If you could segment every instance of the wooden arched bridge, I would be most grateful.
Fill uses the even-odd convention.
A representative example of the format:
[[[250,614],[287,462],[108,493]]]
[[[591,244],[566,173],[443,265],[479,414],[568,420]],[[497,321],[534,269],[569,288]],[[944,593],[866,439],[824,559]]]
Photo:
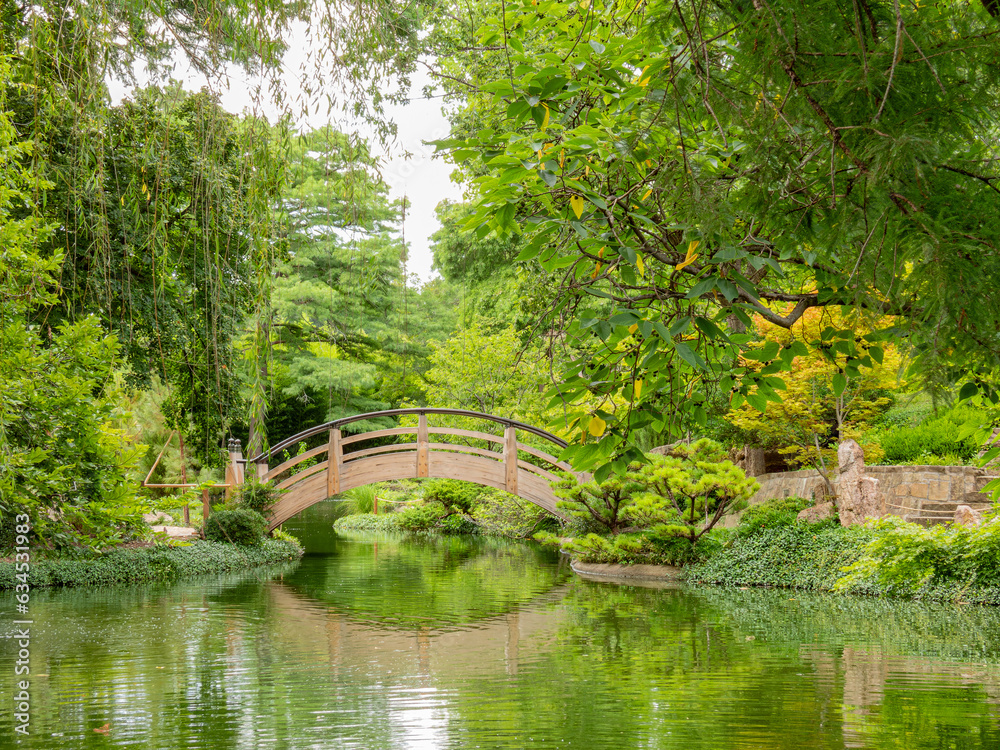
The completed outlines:
[[[266,452],[245,460],[239,453],[233,455],[229,481],[241,485],[245,467],[263,481],[272,481],[278,489],[288,490],[273,507],[268,520],[270,530],[314,504],[350,489],[376,482],[419,477],[457,479],[504,490],[557,515],[556,498],[548,483],[559,478],[554,471],[573,469],[549,453],[518,441],[518,432],[531,434],[561,450],[567,442],[543,430],[521,422],[482,413],[455,409],[417,408],[382,411],[352,416],[319,425],[285,439]],[[427,419],[434,416],[464,417],[489,422],[503,428],[503,435],[479,431],[432,426]],[[418,424],[344,435],[344,427],[355,422],[415,414]],[[274,460],[303,443],[311,444],[320,443],[274,466]],[[392,437],[393,442],[365,447],[365,443],[383,443]]]

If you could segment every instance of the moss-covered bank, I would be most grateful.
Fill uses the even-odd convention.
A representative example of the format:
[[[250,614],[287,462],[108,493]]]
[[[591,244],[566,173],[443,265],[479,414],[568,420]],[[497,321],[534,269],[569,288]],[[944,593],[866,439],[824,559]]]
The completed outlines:
[[[206,541],[195,542],[189,546],[174,547],[159,545],[149,547],[113,549],[98,556],[85,558],[39,558],[32,560],[28,582],[31,587],[131,584],[173,580],[200,575],[234,572],[264,565],[271,565],[298,559],[304,551],[296,542],[284,539],[266,539],[260,545],[244,546]],[[0,562],[0,590],[13,589],[16,583],[14,562]]]

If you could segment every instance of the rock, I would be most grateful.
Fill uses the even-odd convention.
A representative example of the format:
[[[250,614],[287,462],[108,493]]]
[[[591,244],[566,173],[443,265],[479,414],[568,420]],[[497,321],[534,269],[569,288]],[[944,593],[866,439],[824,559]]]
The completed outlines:
[[[982,522],[982,516],[981,512],[963,504],[957,506],[954,515],[954,524],[960,526],[972,528],[978,527]]]
[[[172,524],[174,520],[170,515],[163,512],[157,512],[153,513],[144,514],[143,519],[146,523],[151,525],[156,524]]]
[[[841,443],[838,449],[839,476],[838,489],[838,507],[841,524],[846,527],[862,523],[867,519],[881,517],[884,513],[884,499],[878,489],[878,480],[864,475],[864,451],[856,441],[850,439]]]
[[[797,516],[797,520],[812,523],[816,523],[833,517],[837,511],[835,504],[832,502],[824,502],[802,510]]]

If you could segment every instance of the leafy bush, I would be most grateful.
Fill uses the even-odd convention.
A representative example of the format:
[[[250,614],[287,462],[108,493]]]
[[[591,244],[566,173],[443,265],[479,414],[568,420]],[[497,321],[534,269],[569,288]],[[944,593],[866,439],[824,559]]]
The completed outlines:
[[[981,422],[981,413],[968,407],[956,407],[936,418],[930,419],[916,426],[901,426],[892,428],[878,435],[878,441],[885,453],[885,461],[892,463],[920,463],[932,457],[957,456],[963,464],[977,454],[978,446],[972,435],[959,439],[962,432],[969,432]]]
[[[521,539],[529,538],[536,532],[542,530],[557,530],[559,526],[559,519],[533,503],[496,489],[490,489],[480,494],[478,501],[472,512],[472,517],[485,534]]]
[[[848,570],[846,575],[836,585],[837,590],[848,590],[860,580],[874,579],[881,585],[913,594],[931,585],[959,584],[963,586],[1000,586],[1000,518],[994,517],[975,529],[954,525],[939,525],[927,528],[888,516],[872,524],[874,535],[866,546],[862,555]]]
[[[234,498],[236,506],[248,509],[260,514],[265,515],[287,490],[278,490],[269,482],[260,482],[255,478],[249,478],[237,491]]]
[[[142,548],[119,548],[103,554],[79,558],[39,558],[32,561],[28,583],[33,587],[126,584],[176,580],[185,577],[243,570],[261,565],[272,565],[298,559],[303,549],[297,544],[286,540],[268,539],[258,546],[242,547],[214,542],[200,542],[184,547],[157,546]],[[14,562],[0,562],[0,590],[13,589],[17,582]]]
[[[426,531],[436,528],[445,511],[442,505],[415,505],[407,508],[395,514],[397,526],[403,530],[415,532]]]
[[[267,522],[261,514],[246,508],[237,508],[230,510],[219,510],[210,515],[206,521],[204,531],[206,539],[219,542],[225,542],[245,546],[255,546],[262,542],[267,526]]]
[[[408,532],[422,532],[435,531],[446,534],[475,534],[480,532],[479,528],[472,519],[465,515],[448,509],[438,501],[434,503],[412,506],[395,514],[398,527]]]
[[[779,499],[772,499],[759,504],[751,506],[743,512],[737,530],[738,536],[745,536],[754,534],[766,529],[777,528],[794,524],[797,520],[798,513],[811,506],[812,502],[799,496]]]
[[[442,503],[446,508],[457,508],[464,513],[471,513],[483,489],[477,485],[464,481],[449,479],[434,479],[425,483],[423,497],[425,501]]]

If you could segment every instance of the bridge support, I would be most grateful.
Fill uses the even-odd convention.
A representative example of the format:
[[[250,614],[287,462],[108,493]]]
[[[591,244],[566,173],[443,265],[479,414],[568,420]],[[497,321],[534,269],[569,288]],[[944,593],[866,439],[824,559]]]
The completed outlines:
[[[339,428],[333,428],[329,430],[328,451],[327,492],[330,497],[340,493],[340,480],[343,458],[341,439],[341,432]]]
[[[417,443],[416,477],[428,477],[429,473],[429,434],[426,414],[421,413],[418,418]]]
[[[507,425],[505,429],[504,455],[505,473],[505,488],[507,492],[514,495],[518,495],[518,461],[516,428],[512,425]]]

